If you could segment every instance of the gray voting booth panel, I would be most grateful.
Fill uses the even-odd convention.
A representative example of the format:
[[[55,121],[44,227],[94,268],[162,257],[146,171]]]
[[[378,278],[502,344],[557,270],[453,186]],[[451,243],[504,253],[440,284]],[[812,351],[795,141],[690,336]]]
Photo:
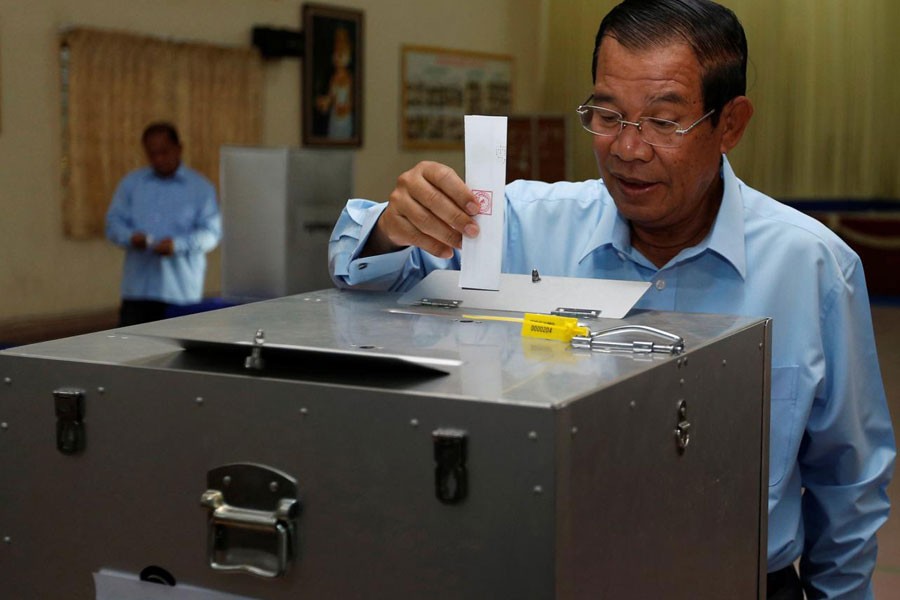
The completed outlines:
[[[353,152],[345,150],[222,146],[220,151],[219,182],[223,228],[221,251],[222,297],[231,300],[260,300],[315,290],[332,285],[328,270],[328,242],[337,217],[348,198],[353,197]]]
[[[0,476],[0,575],[4,597],[94,599],[93,574],[109,569],[135,577],[151,564],[167,570],[179,583],[258,599],[411,598],[763,598],[765,567],[769,333],[768,320],[639,311],[624,321],[673,331],[686,339],[683,355],[637,355],[573,349],[564,343],[522,337],[515,323],[462,318],[459,310],[399,306],[394,295],[329,290],[0,351]],[[602,319],[591,322],[594,331],[623,322]],[[678,430],[691,436],[686,447],[678,447]],[[257,477],[240,469],[269,468]],[[246,479],[261,489],[246,490]]]

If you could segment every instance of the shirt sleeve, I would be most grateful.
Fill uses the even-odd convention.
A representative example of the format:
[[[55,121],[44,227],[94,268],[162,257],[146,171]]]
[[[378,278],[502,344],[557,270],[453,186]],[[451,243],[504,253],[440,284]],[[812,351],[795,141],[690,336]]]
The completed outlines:
[[[210,185],[199,186],[195,200],[197,207],[193,224],[191,230],[186,234],[173,237],[175,252],[180,254],[203,253],[209,252],[215,248],[221,239],[222,231],[221,218],[214,188]]]
[[[105,231],[107,239],[117,245],[125,248],[130,247],[132,234],[135,232],[131,215],[131,189],[130,180],[126,178],[119,183],[107,212]]]
[[[361,258],[359,256],[378,220],[386,207],[386,203],[378,204],[368,200],[352,199],[345,206],[334,228],[329,243],[329,268],[332,279],[338,287],[387,291],[407,291],[434,269],[459,269],[459,253],[455,252],[451,259],[439,259],[417,248],[411,247],[386,254]]]
[[[827,375],[818,388],[800,450],[799,460],[804,490],[802,497],[805,541],[800,570],[808,598],[873,598],[871,579],[877,555],[876,530],[887,520],[889,505],[886,489],[890,480],[896,453],[894,438],[878,363],[868,299],[862,267],[857,258],[846,271],[844,278],[824,301],[822,327]]]

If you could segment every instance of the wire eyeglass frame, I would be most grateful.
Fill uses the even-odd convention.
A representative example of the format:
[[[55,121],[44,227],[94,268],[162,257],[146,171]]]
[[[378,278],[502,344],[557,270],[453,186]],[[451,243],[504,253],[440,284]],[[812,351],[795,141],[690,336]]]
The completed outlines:
[[[678,122],[652,117],[641,117],[634,121],[625,120],[622,114],[614,110],[589,104],[594,95],[589,95],[585,102],[577,107],[576,111],[579,116],[582,127],[591,134],[603,137],[617,137],[628,124],[635,127],[641,140],[653,146],[659,147],[672,148],[680,146],[684,136],[714,113],[714,108],[683,129]],[[597,131],[589,127],[595,113],[609,119],[609,128],[605,131]],[[648,124],[655,125],[656,129],[644,126]]]

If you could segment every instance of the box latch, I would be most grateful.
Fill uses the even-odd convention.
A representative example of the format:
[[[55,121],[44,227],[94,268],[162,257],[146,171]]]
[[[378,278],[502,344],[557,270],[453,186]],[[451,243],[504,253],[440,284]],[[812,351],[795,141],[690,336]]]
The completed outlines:
[[[445,504],[458,504],[464,500],[468,491],[466,459],[467,459],[467,432],[457,429],[441,428],[432,432],[434,451],[434,458],[436,462],[435,475],[435,492],[438,499]]]
[[[202,494],[201,504],[209,509],[208,530],[208,559],[210,567],[218,571],[241,571],[268,578],[284,576],[293,560],[297,546],[297,521],[301,509],[296,481],[286,474],[267,466],[247,463],[224,465],[211,470],[207,474],[207,491]]]
[[[687,402],[684,400],[680,400],[677,405],[677,423],[675,431],[676,446],[679,454],[684,454],[690,441],[690,429],[691,425],[687,418]]]
[[[83,451],[86,444],[85,427],[83,422],[84,414],[84,402],[85,390],[67,387],[58,389],[53,391],[55,405],[56,425],[56,442],[57,448],[61,453],[69,455],[77,454]]]

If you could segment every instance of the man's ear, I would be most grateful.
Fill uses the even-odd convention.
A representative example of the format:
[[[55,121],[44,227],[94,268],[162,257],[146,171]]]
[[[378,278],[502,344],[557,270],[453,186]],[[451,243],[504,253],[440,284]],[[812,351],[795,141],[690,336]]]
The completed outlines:
[[[742,137],[753,113],[753,106],[749,98],[745,96],[738,96],[729,101],[723,109],[719,125],[723,127],[720,150],[721,153],[727,153],[736,146]]]

